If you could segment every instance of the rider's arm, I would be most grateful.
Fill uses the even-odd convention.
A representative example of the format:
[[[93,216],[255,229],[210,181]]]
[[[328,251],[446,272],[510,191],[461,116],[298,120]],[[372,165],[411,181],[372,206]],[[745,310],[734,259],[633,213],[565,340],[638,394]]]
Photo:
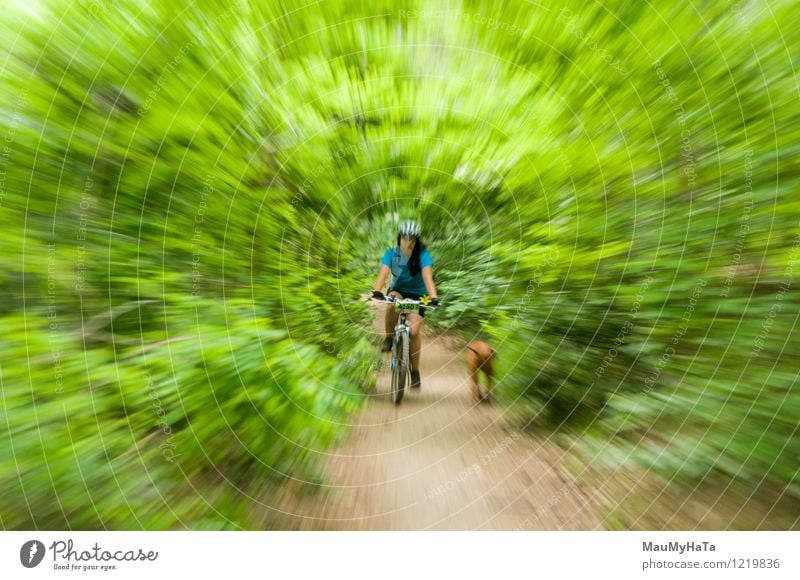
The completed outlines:
[[[389,275],[390,275],[390,268],[383,264],[382,263],[379,275],[374,286],[374,290],[383,292]]]
[[[438,297],[437,289],[433,280],[432,270],[432,266],[425,266],[422,270],[422,274],[425,285],[428,291],[429,296],[432,298]]]

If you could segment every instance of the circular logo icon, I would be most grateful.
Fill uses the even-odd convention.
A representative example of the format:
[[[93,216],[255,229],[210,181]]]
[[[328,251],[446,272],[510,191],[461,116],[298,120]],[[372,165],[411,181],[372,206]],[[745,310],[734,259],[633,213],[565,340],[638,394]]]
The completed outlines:
[[[33,568],[40,564],[45,555],[45,547],[42,542],[35,540],[30,540],[23,544],[20,550],[20,560],[23,566],[27,568]]]

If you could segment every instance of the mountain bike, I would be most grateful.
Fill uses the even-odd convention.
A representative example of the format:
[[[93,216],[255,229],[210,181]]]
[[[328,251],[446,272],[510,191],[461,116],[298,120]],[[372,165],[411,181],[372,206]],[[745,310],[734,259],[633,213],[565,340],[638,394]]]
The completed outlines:
[[[421,306],[433,311],[437,306],[427,305],[422,301],[408,298],[397,299],[393,296],[385,296],[381,299],[374,299],[382,302],[394,304],[399,315],[398,323],[395,327],[391,356],[391,395],[392,401],[395,406],[399,405],[403,398],[406,386],[409,380],[410,370],[410,349],[411,329],[407,319],[408,313],[418,311]]]

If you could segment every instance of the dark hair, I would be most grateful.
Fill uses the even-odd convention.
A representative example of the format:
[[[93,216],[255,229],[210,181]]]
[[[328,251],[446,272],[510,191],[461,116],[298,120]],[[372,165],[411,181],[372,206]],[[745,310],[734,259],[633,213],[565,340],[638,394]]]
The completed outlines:
[[[421,254],[426,248],[423,244],[421,238],[416,237],[416,243],[408,262],[409,271],[413,277],[419,274],[421,270],[420,262]],[[401,236],[399,233],[397,239],[397,246],[400,247]]]

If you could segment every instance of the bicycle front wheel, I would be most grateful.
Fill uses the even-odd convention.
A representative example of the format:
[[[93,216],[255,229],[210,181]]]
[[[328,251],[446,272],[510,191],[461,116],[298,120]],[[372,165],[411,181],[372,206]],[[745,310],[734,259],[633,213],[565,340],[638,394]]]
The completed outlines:
[[[408,375],[409,357],[409,338],[407,333],[403,332],[399,332],[395,340],[393,357],[395,362],[392,374],[392,401],[395,406],[399,405],[403,398],[406,383]]]

